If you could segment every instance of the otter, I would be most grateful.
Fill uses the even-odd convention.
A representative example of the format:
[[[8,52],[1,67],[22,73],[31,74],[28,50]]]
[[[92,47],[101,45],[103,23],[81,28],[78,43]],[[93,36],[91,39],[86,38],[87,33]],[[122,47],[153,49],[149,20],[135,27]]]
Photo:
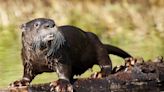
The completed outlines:
[[[111,45],[105,44],[103,44],[95,34],[91,32],[86,32],[79,28],[74,26],[67,25],[61,26],[57,26],[54,20],[46,18],[38,18],[21,25],[22,35],[22,48],[21,53],[24,69],[23,79],[14,82],[10,85],[14,87],[17,86],[24,86],[29,85],[29,83],[33,80],[35,76],[44,72],[56,72],[58,75],[59,79],[55,85],[54,86],[52,81],[53,86],[58,87],[60,91],[62,90],[66,90],[70,89],[71,83],[73,80],[73,76],[75,75],[79,75],[83,73],[88,69],[92,67],[94,64],[98,64],[100,66],[101,70],[99,73],[104,77],[105,77],[111,73],[112,69],[112,64],[108,54],[113,54],[119,56],[123,58],[131,57],[131,55],[119,48]]]

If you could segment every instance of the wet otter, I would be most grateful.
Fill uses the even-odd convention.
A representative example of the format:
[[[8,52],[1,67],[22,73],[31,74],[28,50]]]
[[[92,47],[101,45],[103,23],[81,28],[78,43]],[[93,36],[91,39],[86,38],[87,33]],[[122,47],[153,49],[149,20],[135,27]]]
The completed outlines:
[[[22,57],[24,69],[24,74],[22,80],[18,81],[16,81],[10,86],[15,86],[28,85],[34,78],[37,74],[40,74],[44,72],[57,72],[58,76],[59,76],[58,85],[60,85],[61,90],[62,89],[66,89],[69,85],[70,87],[70,81],[72,81],[74,75],[79,75],[83,73],[88,69],[92,67],[94,64],[98,64],[102,70],[100,72],[104,78],[106,76],[111,73],[112,67],[111,61],[108,55],[109,54],[114,54],[119,56],[123,58],[131,57],[129,54],[122,50],[114,46],[102,44],[98,37],[93,33],[89,32],[85,32],[79,28],[72,26],[67,25],[63,26],[56,26],[55,22],[53,20],[44,18],[39,18],[30,21],[26,23],[21,26],[22,32],[22,51],[21,55]]]

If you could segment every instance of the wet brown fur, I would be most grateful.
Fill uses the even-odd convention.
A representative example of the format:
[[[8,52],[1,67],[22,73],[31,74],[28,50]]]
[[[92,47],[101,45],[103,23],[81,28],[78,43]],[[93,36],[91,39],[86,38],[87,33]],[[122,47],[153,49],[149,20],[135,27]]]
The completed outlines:
[[[100,71],[104,76],[109,75],[112,69],[112,64],[108,54],[114,54],[119,56],[123,58],[130,57],[131,57],[129,54],[118,48],[114,46],[108,45],[104,45],[94,33],[89,32],[85,32],[82,30],[76,27],[67,25],[63,26],[56,26],[54,22],[53,20],[49,19],[42,18],[38,18],[38,19],[33,20],[24,24],[21,29],[25,31],[22,32],[22,57],[24,69],[24,73],[23,78],[28,78],[30,83],[35,76],[44,72],[57,72],[59,79],[64,79],[70,81],[72,80],[74,75],[79,75],[83,73],[88,69],[92,67],[94,64],[98,64],[102,70]],[[42,38],[35,38],[38,36],[42,29],[46,29],[43,31],[47,32],[51,29],[58,33],[52,35],[55,36],[59,35],[59,40],[53,43],[54,39],[50,40],[44,42]],[[50,34],[42,33],[47,35],[51,35]],[[41,36],[39,37],[43,37],[45,36]],[[52,29],[55,28],[56,27],[56,29]]]

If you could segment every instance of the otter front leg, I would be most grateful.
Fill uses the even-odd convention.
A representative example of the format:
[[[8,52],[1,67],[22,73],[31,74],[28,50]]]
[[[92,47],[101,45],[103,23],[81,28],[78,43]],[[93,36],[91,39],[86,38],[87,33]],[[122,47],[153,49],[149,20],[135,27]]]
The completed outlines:
[[[70,79],[73,79],[70,77],[72,77],[71,73],[72,75],[71,70],[71,65],[59,63],[57,63],[54,68],[55,68],[56,71],[58,75],[59,79],[59,80],[53,82],[50,84],[51,88],[52,86],[51,91],[60,92],[73,92],[73,88],[70,82]]]
[[[24,67],[24,72],[23,76],[21,80],[18,80],[10,84],[10,87],[15,87],[28,86],[32,80],[35,76],[36,75],[33,71],[33,67],[31,63],[29,62],[25,62]]]
[[[110,73],[111,75],[112,67],[110,64],[103,65],[105,64],[101,64],[100,66],[101,70],[100,72],[96,72],[90,76],[92,77],[90,78],[98,78],[107,77]]]
[[[93,78],[99,78],[109,76],[107,75],[111,74],[112,68],[112,63],[106,51],[103,47],[101,48],[102,47],[98,47],[101,49],[97,49],[97,60],[99,65],[101,69],[101,71],[96,73],[91,76]]]

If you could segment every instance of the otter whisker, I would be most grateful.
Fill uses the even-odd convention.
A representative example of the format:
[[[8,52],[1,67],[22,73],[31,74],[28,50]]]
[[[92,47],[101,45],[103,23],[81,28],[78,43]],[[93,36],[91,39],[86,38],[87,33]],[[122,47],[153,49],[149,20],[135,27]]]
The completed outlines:
[[[50,29],[47,33],[47,30],[39,30],[41,31],[34,39],[33,44],[32,46],[35,52],[37,53],[41,52],[39,51],[42,50],[46,48],[49,48],[47,52],[47,56],[53,55],[56,51],[57,53],[57,50],[61,48],[61,46],[63,46],[65,42],[65,39],[61,32],[59,30],[55,29],[51,28],[53,29]]]

